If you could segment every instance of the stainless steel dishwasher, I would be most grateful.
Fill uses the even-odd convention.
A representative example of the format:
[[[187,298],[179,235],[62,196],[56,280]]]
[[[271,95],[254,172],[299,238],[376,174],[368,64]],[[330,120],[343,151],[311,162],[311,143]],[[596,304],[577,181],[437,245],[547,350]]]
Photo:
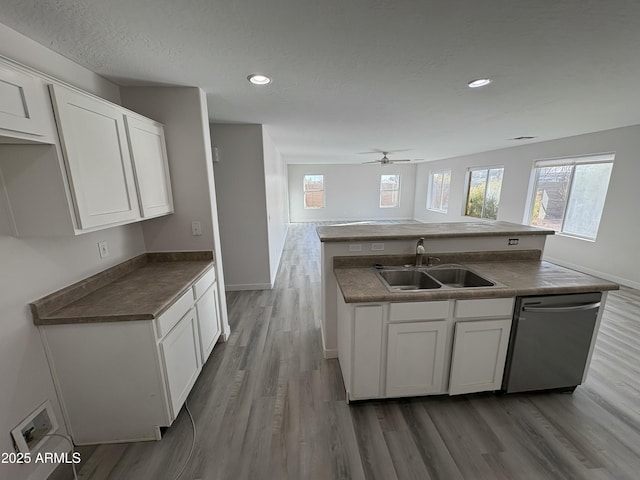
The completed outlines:
[[[601,299],[601,293],[595,293],[525,297],[521,297],[517,299],[502,389],[508,393],[552,389],[572,390],[582,382],[589,354]]]

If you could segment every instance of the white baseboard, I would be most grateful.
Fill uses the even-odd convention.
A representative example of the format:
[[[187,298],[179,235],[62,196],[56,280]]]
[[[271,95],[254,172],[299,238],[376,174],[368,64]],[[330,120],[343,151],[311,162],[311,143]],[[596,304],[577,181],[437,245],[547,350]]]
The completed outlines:
[[[636,289],[640,289],[640,282],[636,282],[628,279],[592,269],[553,257],[544,256],[543,260],[585,273],[591,275]]]
[[[326,350],[325,348],[324,353],[324,358],[327,359],[338,358],[338,350],[336,349]]]
[[[237,291],[258,290],[269,290],[273,288],[273,285],[269,283],[257,283],[253,284],[225,284],[225,291]]]

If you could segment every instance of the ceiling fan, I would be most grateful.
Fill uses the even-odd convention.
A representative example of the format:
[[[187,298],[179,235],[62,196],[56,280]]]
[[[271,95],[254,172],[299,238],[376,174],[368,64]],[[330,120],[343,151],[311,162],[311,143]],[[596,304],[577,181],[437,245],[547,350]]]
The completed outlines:
[[[401,162],[409,162],[413,159],[391,159],[387,156],[392,153],[399,152],[408,151],[406,150],[400,150],[390,151],[376,150],[371,152],[362,152],[362,154],[381,153],[383,158],[377,160],[362,162],[364,164],[368,164],[379,163],[382,165],[387,165],[396,163]]]

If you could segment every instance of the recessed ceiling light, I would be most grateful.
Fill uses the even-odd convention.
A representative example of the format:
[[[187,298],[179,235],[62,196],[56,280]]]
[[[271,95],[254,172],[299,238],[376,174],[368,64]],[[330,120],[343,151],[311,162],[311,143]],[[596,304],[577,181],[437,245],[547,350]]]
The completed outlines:
[[[257,85],[266,85],[272,82],[271,78],[263,74],[254,73],[254,74],[249,75],[247,78],[252,84]]]
[[[493,82],[492,81],[492,80],[488,78],[480,78],[482,79],[477,79],[469,82],[468,85],[471,88],[477,88],[482,87],[488,85]]]

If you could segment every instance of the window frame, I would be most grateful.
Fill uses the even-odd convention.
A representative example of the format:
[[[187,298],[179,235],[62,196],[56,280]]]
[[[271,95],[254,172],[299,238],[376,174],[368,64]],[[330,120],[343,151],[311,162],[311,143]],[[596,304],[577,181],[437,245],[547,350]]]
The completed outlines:
[[[449,187],[449,194],[450,192],[452,170],[444,168],[443,169],[433,170],[429,172],[429,176],[427,190],[426,209],[432,211],[440,213],[448,213],[448,207],[449,203],[447,199],[447,204],[445,209],[440,208],[436,208],[431,205],[431,194],[433,190],[434,179],[434,175],[438,174],[442,174],[443,181],[441,185],[440,206],[442,206],[442,202],[444,195],[444,178],[448,173],[449,179],[448,185]]]
[[[303,208],[306,210],[315,210],[322,209],[326,207],[326,197],[325,174],[303,174]],[[322,192],[322,206],[316,207],[311,206],[307,206],[306,197],[308,192]],[[306,181],[307,177],[321,177],[322,190],[306,190]]]
[[[462,209],[462,216],[472,218],[477,218],[483,220],[488,220],[497,221],[498,214],[501,194],[502,192],[502,185],[504,178],[505,168],[503,164],[499,164],[495,165],[490,165],[474,167],[467,167],[465,187],[464,198]],[[469,196],[471,192],[471,184],[472,174],[476,171],[487,171],[487,178],[485,183],[485,187],[482,210],[480,217],[473,216],[468,214]],[[498,170],[501,169],[503,177],[500,184],[500,194],[498,198],[498,205],[495,219],[482,216],[485,210],[488,190],[488,184],[491,170]]]
[[[389,173],[380,174],[379,191],[379,208],[399,208],[400,204],[401,180],[401,174],[397,173],[387,174]],[[393,205],[383,205],[382,202],[383,192],[397,192],[397,202]],[[383,177],[388,177],[393,176],[397,177],[397,188],[387,189],[383,189]]]
[[[602,210],[598,219],[596,231],[594,237],[564,231],[565,226],[570,203],[573,191],[574,182],[576,171],[576,167],[580,165],[611,164],[611,175],[613,170],[613,166],[615,161],[615,152],[606,153],[538,160],[534,161],[532,166],[528,199],[528,206],[524,220],[524,224],[531,226],[551,229],[555,231],[557,235],[569,237],[587,241],[595,242],[604,210],[604,201]],[[536,203],[536,196],[539,178],[536,170],[549,167],[572,167],[567,186],[567,195],[564,205],[560,226],[558,230],[549,226],[545,226],[533,225],[533,215]],[[605,197],[608,193],[611,177],[609,177]]]

